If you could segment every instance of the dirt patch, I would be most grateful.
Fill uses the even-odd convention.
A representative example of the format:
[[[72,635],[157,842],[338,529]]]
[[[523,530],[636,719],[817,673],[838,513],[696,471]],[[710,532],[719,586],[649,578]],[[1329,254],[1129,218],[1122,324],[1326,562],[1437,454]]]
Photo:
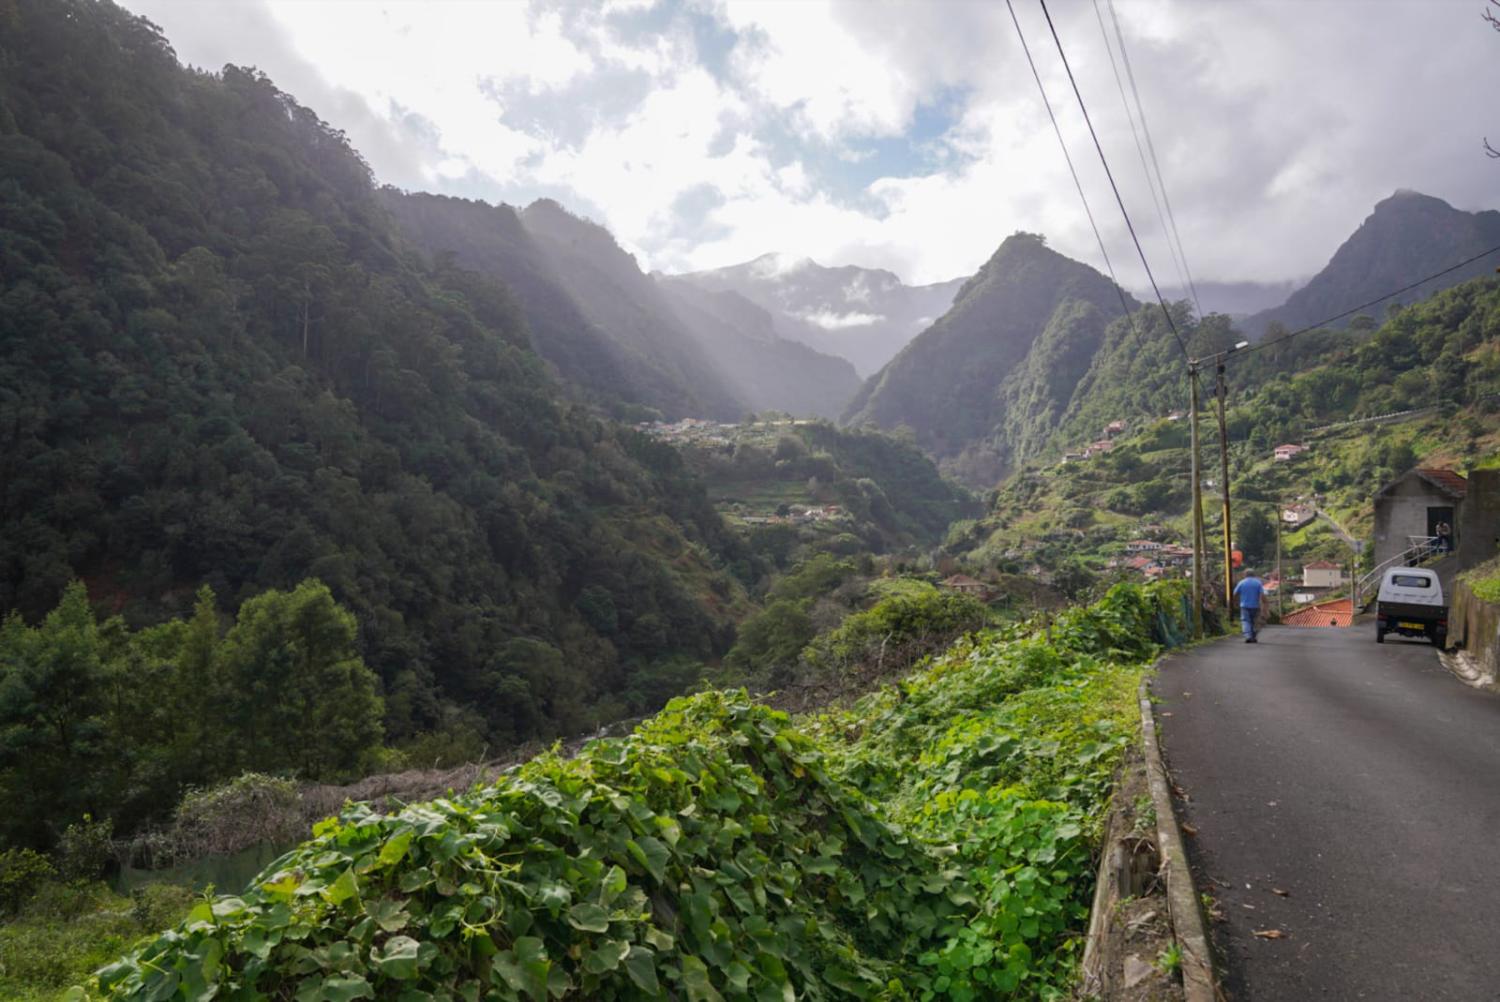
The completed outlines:
[[[1076,997],[1081,1000],[1106,1000],[1124,1002],[1179,1002],[1185,998],[1164,880],[1160,877],[1160,853],[1156,843],[1156,816],[1141,751],[1133,746],[1119,770],[1102,846],[1099,877],[1082,978]]]

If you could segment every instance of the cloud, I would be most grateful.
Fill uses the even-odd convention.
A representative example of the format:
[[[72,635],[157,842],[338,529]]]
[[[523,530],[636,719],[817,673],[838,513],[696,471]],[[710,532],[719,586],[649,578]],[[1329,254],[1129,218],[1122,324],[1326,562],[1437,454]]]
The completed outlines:
[[[829,310],[801,313],[798,318],[826,330],[838,330],[870,325],[882,322],[887,319],[884,315],[858,312],[836,313]]]
[[[1016,229],[1044,232],[1054,248],[1099,267],[1104,263],[1004,6],[988,3],[911,4],[878,0],[617,0],[598,6],[447,1],[369,6],[325,0],[125,1],[161,24],[183,58],[198,65],[254,64],[351,137],[381,179],[404,186],[520,203],[546,195],[603,222],[646,266],[672,271],[736,264],[769,252],[894,270],[907,281],[937,281],[971,273]],[[1189,265],[1198,280],[1286,280],[1314,272],[1380,199],[1401,186],[1427,191],[1467,208],[1492,207],[1496,167],[1479,152],[1480,136],[1500,133],[1488,97],[1500,90],[1500,43],[1467,0],[1197,3],[1190,0],[1114,0]],[[1137,233],[1161,284],[1179,282],[1099,26],[1111,22],[1109,0],[1056,9],[1057,27]],[[1033,5],[1016,7],[1114,267],[1125,284],[1139,289],[1146,279],[1046,27]]]

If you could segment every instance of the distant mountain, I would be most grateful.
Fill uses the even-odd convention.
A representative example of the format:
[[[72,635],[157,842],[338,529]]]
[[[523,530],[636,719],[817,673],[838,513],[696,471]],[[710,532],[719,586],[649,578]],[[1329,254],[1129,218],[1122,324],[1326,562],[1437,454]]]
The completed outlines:
[[[596,326],[613,345],[636,363],[636,371],[650,373],[656,378],[650,388],[655,396],[678,395],[674,406],[663,408],[669,415],[737,419],[752,407],[735,393],[727,376],[716,367],[703,347],[682,324],[656,283],[639,269],[635,261],[604,227],[570,213],[554,200],[542,199],[534,202],[519,214],[522,224],[543,252],[552,272],[588,320]]]
[[[415,245],[435,258],[450,253],[458,266],[498,280],[515,293],[525,317],[535,351],[553,365],[566,382],[583,389],[597,401],[641,404],[678,417],[694,409],[694,393],[653,370],[649,363],[618,348],[586,316],[551,269],[546,254],[528,232],[513,207],[385,187],[380,198]]]
[[[1300,279],[1280,282],[1224,281],[1198,281],[1194,284],[1203,314],[1220,313],[1238,319],[1281,304],[1304,283]],[[1166,301],[1191,300],[1191,290],[1182,286],[1163,286],[1161,290]],[[1137,290],[1137,296],[1144,301],[1152,301],[1155,295],[1148,289]]]
[[[805,258],[768,254],[740,265],[676,276],[710,291],[735,291],[772,313],[782,334],[821,351],[848,359],[863,377],[879,369],[918,333],[948,309],[964,279],[922,286],[907,286],[892,272],[848,266],[827,268]]]
[[[844,415],[847,423],[912,429],[918,443],[940,459],[948,470],[977,486],[992,485],[1020,459],[1043,446],[1103,342],[1108,323],[1122,315],[1120,298],[1109,279],[1091,268],[1048,249],[1040,236],[1019,232],[1006,239],[982,269],[961,288],[951,308],[867,382]]]
[[[782,338],[770,313],[734,291],[711,292],[683,279],[659,277],[657,283],[685,328],[695,337],[718,369],[726,375],[737,395],[756,411],[776,410],[798,416],[837,417],[862,384],[853,366],[845,359],[819,352],[802,343]]]
[[[1251,336],[1262,336],[1274,321],[1294,330],[1344,311],[1404,285],[1419,277],[1442,269],[1500,243],[1500,212],[1491,210],[1471,213],[1454,208],[1441,199],[1402,189],[1376,205],[1372,213],[1335,253],[1327,265],[1282,305],[1256,313],[1240,325]],[[1398,297],[1400,302],[1411,303],[1480,275],[1492,274],[1499,260],[1487,257]],[[1377,319],[1385,314],[1386,303],[1370,309]]]

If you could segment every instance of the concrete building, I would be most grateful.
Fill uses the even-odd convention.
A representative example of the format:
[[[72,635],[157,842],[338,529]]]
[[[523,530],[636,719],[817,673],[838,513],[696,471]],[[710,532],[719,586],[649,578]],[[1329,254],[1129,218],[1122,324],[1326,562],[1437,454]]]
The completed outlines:
[[[1454,526],[1461,545],[1456,543],[1461,568],[1466,569],[1493,558],[1500,549],[1500,467],[1470,471],[1465,498]]]
[[[1288,461],[1306,450],[1306,446],[1298,444],[1285,444],[1275,447],[1273,454],[1275,461],[1282,462]]]
[[[1304,565],[1302,586],[1306,589],[1316,589],[1337,588],[1346,583],[1342,565],[1337,563],[1326,561],[1315,561]]]
[[[1463,526],[1463,504],[1468,491],[1468,483],[1465,477],[1450,469],[1418,468],[1409,471],[1380,490],[1374,497],[1374,561],[1377,566],[1405,551],[1411,544],[1411,539],[1436,536],[1439,523],[1446,523],[1452,530],[1456,546]]]

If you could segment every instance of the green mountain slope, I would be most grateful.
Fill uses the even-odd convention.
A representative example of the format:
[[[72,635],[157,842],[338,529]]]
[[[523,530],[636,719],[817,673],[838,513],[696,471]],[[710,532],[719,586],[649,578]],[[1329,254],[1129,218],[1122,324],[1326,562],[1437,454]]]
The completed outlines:
[[[387,188],[380,191],[381,201],[400,225],[406,237],[436,259],[448,253],[459,266],[498,281],[513,291],[523,311],[534,350],[554,366],[561,380],[579,386],[587,399],[610,406],[637,404],[676,417],[696,411],[696,394],[651,366],[649,360],[622,350],[589,320],[549,268],[545,252],[531,236],[512,207],[416,192],[402,192]]]
[[[1443,291],[1425,301],[1398,310],[1376,331],[1365,327],[1309,334],[1232,359],[1228,367],[1230,394],[1227,421],[1235,537],[1262,567],[1274,556],[1274,517],[1281,502],[1314,503],[1357,537],[1371,532],[1371,498],[1378,489],[1417,463],[1463,469],[1500,449],[1500,280],[1485,277]],[[950,537],[952,550],[977,566],[1023,566],[1035,563],[1055,572],[1082,563],[1095,573],[1144,532],[1169,541],[1189,542],[1190,485],[1187,421],[1162,418],[1166,407],[1185,398],[1186,384],[1176,346],[1159,330],[1135,352],[1118,326],[1109,333],[1116,350],[1113,364],[1107,345],[1099,364],[1121,366],[1122,376],[1092,390],[1097,399],[1082,401],[1060,437],[1094,428],[1105,414],[1139,417],[1110,453],[1080,461],[1031,464],[998,491],[988,515]],[[1289,566],[1300,574],[1299,558],[1350,559],[1347,545],[1321,521],[1287,535],[1283,542]],[[1179,319],[1195,355],[1218,349],[1235,336],[1221,317],[1196,325],[1185,314]],[[1209,410],[1202,424],[1205,479],[1217,480],[1218,424]],[[1209,489],[1204,502],[1211,541],[1220,538],[1217,492]],[[1291,441],[1309,448],[1289,463],[1274,460],[1274,447]],[[1150,366],[1123,368],[1125,355],[1151,359]]]
[[[1121,314],[1120,300],[1108,278],[1047,248],[1039,236],[1018,233],[1006,239],[985,266],[960,289],[951,310],[909,344],[888,365],[868,381],[845,413],[846,423],[912,428],[918,442],[972,484],[988,485],[999,479],[1015,462],[1039,446],[1046,415],[1054,415],[1072,398],[1073,384],[1084,372],[1110,321]],[[1039,356],[1028,364],[1033,349]]]
[[[318,576],[358,618],[363,657],[380,674],[393,738],[462,721],[495,743],[575,729],[626,712],[646,665],[671,657],[710,658],[728,645],[742,590],[718,568],[741,551],[674,451],[566,405],[529,346],[523,315],[506,289],[444,261],[431,267],[401,239],[357,153],[335,132],[260,75],[233,67],[213,76],[184,70],[150,24],[95,0],[18,0],[0,10],[0,270],[0,608],[35,616],[52,606],[70,577],[83,575],[93,598],[140,624],[187,611],[195,587],[209,582],[230,608],[257,592]]]

